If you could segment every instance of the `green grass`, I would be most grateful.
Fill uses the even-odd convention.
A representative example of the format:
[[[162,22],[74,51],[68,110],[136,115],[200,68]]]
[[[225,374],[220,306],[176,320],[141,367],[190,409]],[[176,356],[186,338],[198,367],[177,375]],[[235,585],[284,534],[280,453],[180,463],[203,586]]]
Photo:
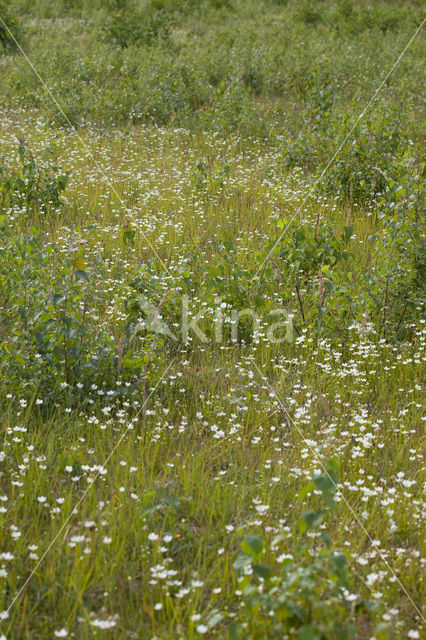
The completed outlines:
[[[371,2],[150,2],[168,29],[157,38],[133,28],[137,21],[128,2],[129,46],[121,47],[106,29],[117,16],[113,4],[14,1],[10,6],[24,47],[78,131],[68,128],[19,53],[7,47],[1,56],[0,231],[2,258],[0,270],[1,503],[0,610],[11,608],[0,629],[7,639],[69,637],[173,639],[220,638],[354,638],[400,639],[421,637],[423,517],[423,365],[425,356],[421,98],[423,33],[417,38],[326,176],[315,186],[317,177],[423,18],[421,3]],[[136,323],[144,317],[142,295],[151,302],[179,339],[174,341]],[[181,340],[182,299],[185,295],[209,342]],[[267,338],[277,307],[292,316],[293,340],[275,344]],[[257,338],[246,321],[236,343],[230,339],[230,314],[251,307],[261,319]],[[345,553],[347,578],[314,564],[328,559],[323,533],[330,533],[333,551]],[[309,480],[334,460],[337,488],[322,492]],[[214,341],[214,318],[220,302],[225,302],[223,341]],[[260,536],[265,550],[249,559],[248,535]],[[305,510],[323,511],[321,523],[305,531]],[[58,175],[68,179],[56,205],[52,201],[52,186]],[[273,574],[263,582],[250,574],[261,560]],[[295,586],[282,587],[282,576],[295,570]],[[304,571],[314,576],[312,584],[298,585]],[[287,566],[283,554],[293,556],[294,567]],[[295,613],[291,598],[306,608]],[[241,544],[247,562],[241,574]],[[277,610],[280,593],[289,599]]]

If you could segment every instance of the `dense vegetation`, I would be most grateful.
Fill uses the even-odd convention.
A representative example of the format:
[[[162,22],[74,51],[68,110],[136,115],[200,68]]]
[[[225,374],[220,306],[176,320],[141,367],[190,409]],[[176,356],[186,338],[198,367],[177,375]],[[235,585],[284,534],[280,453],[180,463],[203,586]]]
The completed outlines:
[[[0,0],[0,369],[2,441],[0,451],[0,638],[111,638],[264,640],[404,639],[421,637],[423,526],[422,386],[425,355],[425,282],[423,115],[424,5],[421,1],[339,0]]]

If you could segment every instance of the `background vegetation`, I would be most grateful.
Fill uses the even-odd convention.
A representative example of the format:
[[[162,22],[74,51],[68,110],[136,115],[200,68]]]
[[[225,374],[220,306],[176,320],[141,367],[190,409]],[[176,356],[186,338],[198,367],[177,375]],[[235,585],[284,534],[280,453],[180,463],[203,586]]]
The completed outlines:
[[[0,608],[5,610],[0,632],[7,638],[196,638],[332,640],[339,638],[421,638],[422,566],[422,367],[425,357],[425,282],[423,120],[424,35],[421,30],[363,117],[359,117],[424,18],[424,3],[411,1],[291,0],[91,0],[0,0],[0,15],[45,83],[34,73],[8,29],[0,22],[0,281],[1,491]],[[276,345],[267,338],[277,307],[292,317],[293,341]],[[181,335],[184,295],[209,342]],[[256,336],[249,318],[241,320],[237,341],[232,339],[232,312],[254,308],[262,319]],[[224,321],[222,342],[215,341],[214,317],[220,306]],[[174,340],[152,323],[152,310],[178,337]],[[19,599],[6,611],[39,559],[40,565]],[[45,559],[42,554],[61,527],[61,532]]]

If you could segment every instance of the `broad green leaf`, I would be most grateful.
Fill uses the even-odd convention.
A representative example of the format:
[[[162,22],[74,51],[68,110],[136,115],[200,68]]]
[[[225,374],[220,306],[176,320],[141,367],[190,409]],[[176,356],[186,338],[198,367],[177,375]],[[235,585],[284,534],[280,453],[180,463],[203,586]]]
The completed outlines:
[[[247,566],[251,564],[252,560],[251,556],[245,553],[240,553],[237,557],[233,564],[233,568],[238,572]]]
[[[343,552],[339,552],[331,555],[330,558],[332,561],[338,568],[343,569],[346,565],[346,557],[344,553]]]
[[[259,536],[255,535],[249,535],[244,538],[241,544],[242,551],[252,556],[255,555],[257,556],[262,553],[264,545],[263,546],[263,541]]]
[[[66,296],[62,294],[54,294],[53,297],[53,302],[55,306],[59,304],[65,300],[66,298]]]
[[[215,626],[220,622],[222,621],[224,617],[221,613],[217,612],[211,617],[207,624],[208,628],[211,629]]]
[[[272,574],[272,572],[271,568],[267,565],[263,563],[259,563],[252,566],[254,573],[265,580],[270,578]]]
[[[306,496],[311,493],[314,488],[314,486],[312,482],[310,482],[304,486],[298,493],[297,497],[298,501],[303,501]]]
[[[322,640],[323,636],[322,632],[316,627],[309,625],[303,625],[298,631],[296,637],[299,640]]]
[[[307,510],[301,515],[304,521],[309,529],[315,528],[317,526],[322,522],[324,516],[324,512],[320,511]]]
[[[88,275],[85,271],[81,270],[76,270],[76,276],[80,279],[87,281],[89,280]]]
[[[229,640],[238,640],[242,637],[243,633],[243,628],[241,624],[236,622],[233,622],[229,625],[228,630]]]

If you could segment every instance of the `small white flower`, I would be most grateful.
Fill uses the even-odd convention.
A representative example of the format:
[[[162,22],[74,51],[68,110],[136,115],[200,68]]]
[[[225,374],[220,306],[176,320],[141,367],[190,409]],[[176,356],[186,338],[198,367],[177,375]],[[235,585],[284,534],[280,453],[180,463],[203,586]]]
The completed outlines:
[[[255,508],[258,513],[262,515],[262,514],[267,513],[265,512],[269,510],[269,505],[265,505],[259,504],[260,505],[255,505]]]
[[[91,621],[91,625],[98,628],[103,629],[108,629],[113,627],[116,625],[116,621],[112,619],[107,620],[95,619]]]
[[[207,633],[208,629],[207,625],[201,624],[197,626],[196,629],[198,633],[203,634]]]
[[[62,629],[54,631],[54,636],[60,638],[64,638],[68,636],[68,630],[64,628],[62,628]]]
[[[407,637],[412,639],[416,639],[420,638],[420,636],[419,631],[415,630],[409,630],[407,636]]]
[[[199,588],[203,586],[205,584],[201,581],[199,580],[195,580],[193,581],[192,582],[192,587],[195,588]]]
[[[379,574],[374,572],[369,574],[368,573],[366,581],[369,586],[373,585],[377,580],[379,578]]]

